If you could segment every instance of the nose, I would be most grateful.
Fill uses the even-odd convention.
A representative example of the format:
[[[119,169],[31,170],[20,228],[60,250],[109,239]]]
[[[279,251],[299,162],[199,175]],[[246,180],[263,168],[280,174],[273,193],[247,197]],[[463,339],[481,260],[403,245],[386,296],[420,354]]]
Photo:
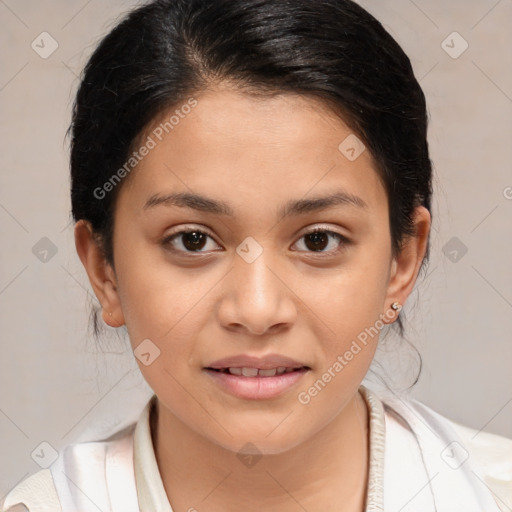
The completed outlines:
[[[262,254],[255,260],[249,263],[236,254],[234,261],[234,266],[225,279],[223,292],[218,310],[218,317],[222,326],[229,330],[247,334],[260,335],[277,332],[289,328],[297,319],[296,296],[292,290],[289,275],[284,272],[283,267],[267,256],[268,251],[264,250]]]

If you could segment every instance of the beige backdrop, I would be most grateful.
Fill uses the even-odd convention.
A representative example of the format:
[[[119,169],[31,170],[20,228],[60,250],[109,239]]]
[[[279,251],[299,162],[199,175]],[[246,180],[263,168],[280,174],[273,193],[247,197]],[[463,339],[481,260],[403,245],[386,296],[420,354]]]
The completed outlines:
[[[69,213],[68,145],[64,139],[78,75],[96,42],[134,2],[117,0],[0,0],[1,105],[0,280],[0,498],[23,477],[39,469],[38,452],[50,458],[53,450],[77,440],[104,435],[134,419],[150,394],[125,343],[114,338],[101,353],[88,331],[89,285],[75,252]],[[362,4],[380,20],[409,54],[428,99],[431,121],[429,137],[436,175],[432,255],[428,275],[421,281],[404,309],[409,316],[408,337],[422,353],[425,368],[413,395],[444,415],[469,426],[512,437],[512,171],[512,77],[511,46],[512,1],[508,0],[363,0]],[[388,338],[379,357],[390,374],[407,376],[415,366],[410,352]]]

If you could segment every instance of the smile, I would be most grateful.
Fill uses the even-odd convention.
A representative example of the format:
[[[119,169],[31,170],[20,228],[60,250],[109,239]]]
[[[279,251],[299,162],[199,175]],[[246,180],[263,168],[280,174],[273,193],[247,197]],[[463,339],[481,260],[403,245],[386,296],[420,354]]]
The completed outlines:
[[[303,368],[281,367],[272,368],[268,369],[263,369],[247,367],[232,367],[228,368],[216,369],[211,368],[212,370],[230,374],[235,375],[247,377],[273,377],[277,375],[281,375],[285,373],[290,373],[294,371],[297,371]]]

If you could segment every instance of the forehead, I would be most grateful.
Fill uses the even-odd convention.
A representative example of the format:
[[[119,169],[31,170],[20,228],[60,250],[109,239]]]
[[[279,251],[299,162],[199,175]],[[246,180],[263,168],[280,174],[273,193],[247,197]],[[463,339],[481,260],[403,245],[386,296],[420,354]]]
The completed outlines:
[[[190,192],[218,198],[230,198],[247,206],[247,199],[258,196],[260,209],[267,203],[312,195],[317,196],[333,190],[345,189],[347,193],[364,197],[364,201],[378,206],[385,198],[385,192],[369,151],[365,149],[353,160],[344,146],[358,144],[356,136],[346,123],[318,99],[296,94],[286,93],[268,97],[255,97],[236,90],[219,89],[207,91],[192,98],[197,102],[193,108],[182,108],[178,104],[158,117],[140,139],[142,144],[150,138],[154,143],[151,150],[137,164],[121,194],[132,196],[130,202],[142,208],[149,197],[157,193]],[[363,146],[354,146],[358,154]]]

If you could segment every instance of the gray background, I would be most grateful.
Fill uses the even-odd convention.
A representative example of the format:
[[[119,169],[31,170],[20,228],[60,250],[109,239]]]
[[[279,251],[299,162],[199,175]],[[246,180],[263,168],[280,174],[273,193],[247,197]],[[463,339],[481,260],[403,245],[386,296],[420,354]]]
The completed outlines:
[[[88,0],[0,0],[0,106],[1,110],[0,261],[0,326],[2,355],[0,361],[0,498],[21,479],[40,468],[30,455],[45,441],[57,450],[69,442],[103,436],[135,419],[150,394],[126,344],[112,328],[105,328],[111,337],[100,350],[88,330],[90,304],[94,303],[87,278],[75,252],[69,213],[68,147],[65,136],[78,74],[97,41],[134,2]],[[511,0],[365,0],[360,3],[380,20],[407,52],[427,97],[431,119],[429,139],[436,174],[431,263],[426,277],[422,278],[406,306],[408,339],[422,352],[424,372],[411,394],[438,412],[468,426],[512,437],[512,257],[512,123]],[[415,371],[415,359],[406,345],[390,336],[384,340],[378,356],[388,374],[401,377],[387,380],[398,388],[407,386]],[[30,45],[45,30],[59,43],[56,51],[44,60]],[[448,55],[441,43],[456,30],[470,45],[457,59]],[[445,42],[459,52],[463,40],[451,37]],[[40,252],[55,245],[56,254]]]

